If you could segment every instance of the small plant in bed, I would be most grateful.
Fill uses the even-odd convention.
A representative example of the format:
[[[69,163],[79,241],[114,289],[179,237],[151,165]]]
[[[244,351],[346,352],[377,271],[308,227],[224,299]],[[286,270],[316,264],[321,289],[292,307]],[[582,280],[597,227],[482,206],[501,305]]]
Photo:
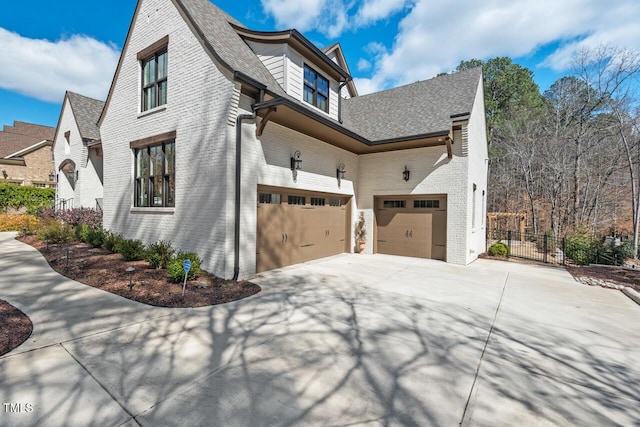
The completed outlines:
[[[192,252],[180,252],[167,264],[167,275],[170,280],[177,283],[182,282],[184,279],[185,273],[183,267],[184,260],[189,259],[191,262],[191,266],[188,275],[187,280],[194,280],[200,273],[200,268],[202,261],[198,255]]]
[[[488,251],[488,255],[491,256],[501,257],[505,257],[509,256],[510,252],[509,247],[505,244],[500,242],[496,242],[489,247]]]
[[[144,245],[141,240],[135,239],[124,239],[118,243],[115,248],[116,252],[120,253],[126,261],[134,261],[143,259],[145,253],[145,249]]]

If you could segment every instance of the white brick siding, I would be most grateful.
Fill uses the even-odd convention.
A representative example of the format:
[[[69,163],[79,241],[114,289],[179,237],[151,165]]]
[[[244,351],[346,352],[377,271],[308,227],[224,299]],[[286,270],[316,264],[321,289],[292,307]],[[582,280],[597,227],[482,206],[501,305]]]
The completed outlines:
[[[77,141],[81,139],[68,99],[65,99],[57,129],[54,144],[54,154],[55,170],[58,175],[58,182],[56,192],[56,199],[71,199],[75,197],[74,191],[67,178],[63,172],[59,171],[60,164],[67,159],[72,160],[79,168],[80,154],[76,151],[72,152],[70,144],[67,145],[65,134],[66,132],[70,132],[69,141]],[[67,146],[70,148],[67,151]]]
[[[471,218],[473,202],[473,190],[469,192],[468,204],[469,210],[468,227],[471,231],[468,240],[467,263],[471,262],[476,259],[479,254],[485,252],[486,240],[486,211],[488,167],[488,149],[487,144],[483,86],[482,79],[480,79],[472,113],[467,127],[469,136],[468,171],[468,188],[472,189],[473,184],[476,184],[476,198],[475,227],[472,227],[473,219]],[[485,191],[484,200],[481,194]]]
[[[203,268],[219,276],[229,277],[228,258],[229,239],[233,243],[227,227],[227,210],[232,209],[228,199],[228,176],[234,168],[228,159],[229,148],[228,120],[234,85],[213,62],[171,2],[155,0],[144,0],[141,4],[123,55],[120,71],[116,77],[101,129],[103,142],[105,198],[104,226],[129,238],[138,238],[147,244],[162,239],[171,241],[175,248],[197,252],[204,259]],[[133,208],[134,182],[133,152],[129,147],[129,142],[175,130],[177,132],[176,145],[176,208]],[[167,106],[140,115],[140,65],[136,57],[137,53],[169,34],[168,57],[168,83]]]
[[[98,156],[95,149],[89,150],[83,141],[68,98],[65,99],[55,137],[54,152],[55,171],[58,175],[58,183],[56,193],[56,199],[73,199],[73,208],[81,207],[96,208],[96,198],[103,198],[103,187],[101,179],[102,169],[102,157]],[[59,171],[60,164],[67,159],[71,160],[75,163],[78,178],[73,189],[68,178],[64,173]],[[65,137],[65,132],[69,132],[69,144]]]
[[[448,160],[446,146],[430,147],[364,155],[360,156],[360,173],[358,179],[358,208],[365,213],[366,226],[368,233],[368,242],[364,251],[371,254],[373,250],[374,231],[373,220],[374,196],[385,195],[428,194],[447,194],[447,262],[466,265],[465,249],[467,236],[466,217],[467,202],[466,179],[467,158],[462,155],[461,132],[454,132],[453,158]],[[402,174],[405,164],[410,171],[410,180],[405,182]]]

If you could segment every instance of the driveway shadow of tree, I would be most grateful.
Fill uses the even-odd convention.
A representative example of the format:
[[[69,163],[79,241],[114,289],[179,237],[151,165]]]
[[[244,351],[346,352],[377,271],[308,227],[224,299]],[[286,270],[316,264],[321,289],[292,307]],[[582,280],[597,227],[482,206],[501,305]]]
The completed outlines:
[[[0,400],[8,402],[27,401],[34,405],[33,414],[11,414],[12,425],[32,425],[48,421],[48,425],[117,425],[132,419],[142,425],[351,425],[356,424],[403,425],[502,424],[519,419],[523,413],[511,411],[515,404],[541,424],[637,424],[640,370],[630,362],[637,341],[619,342],[607,336],[601,349],[580,343],[592,341],[571,339],[572,334],[586,332],[550,328],[531,323],[498,322],[485,349],[495,312],[465,306],[365,287],[359,283],[335,276],[310,274],[302,268],[294,274],[272,275],[259,282],[264,291],[247,299],[224,305],[191,309],[165,309],[145,306],[69,281],[44,267],[45,260],[19,253],[28,250],[17,243],[1,261],[0,291],[3,297],[33,318],[35,339],[0,359]],[[21,265],[33,273],[27,278],[19,275]]]

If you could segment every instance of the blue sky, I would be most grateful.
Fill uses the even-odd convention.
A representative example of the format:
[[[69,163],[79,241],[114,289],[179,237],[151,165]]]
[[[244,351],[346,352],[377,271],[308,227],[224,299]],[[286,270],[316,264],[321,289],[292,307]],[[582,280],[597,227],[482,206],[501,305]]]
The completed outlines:
[[[604,44],[635,50],[640,49],[640,2],[636,0],[270,0],[214,0],[215,4],[250,28],[269,31],[296,28],[320,47],[340,41],[360,94],[366,93],[432,77],[440,72],[450,72],[462,60],[477,58],[485,60],[498,56],[509,56],[516,62],[531,69],[538,84],[544,90],[558,78],[570,73],[571,58],[576,49],[591,48]],[[16,120],[56,126],[65,89],[100,99],[105,99],[136,4],[136,0],[115,0],[111,2],[69,0],[54,2],[47,0],[7,1],[0,16],[0,125],[10,125]]]

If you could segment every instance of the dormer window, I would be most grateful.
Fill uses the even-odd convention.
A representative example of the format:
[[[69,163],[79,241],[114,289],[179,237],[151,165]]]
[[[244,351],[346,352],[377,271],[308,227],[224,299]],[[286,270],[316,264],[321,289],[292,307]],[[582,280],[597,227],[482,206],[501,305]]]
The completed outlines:
[[[306,65],[304,65],[304,90],[303,97],[304,101],[328,113],[329,111],[329,81],[313,69]]]

